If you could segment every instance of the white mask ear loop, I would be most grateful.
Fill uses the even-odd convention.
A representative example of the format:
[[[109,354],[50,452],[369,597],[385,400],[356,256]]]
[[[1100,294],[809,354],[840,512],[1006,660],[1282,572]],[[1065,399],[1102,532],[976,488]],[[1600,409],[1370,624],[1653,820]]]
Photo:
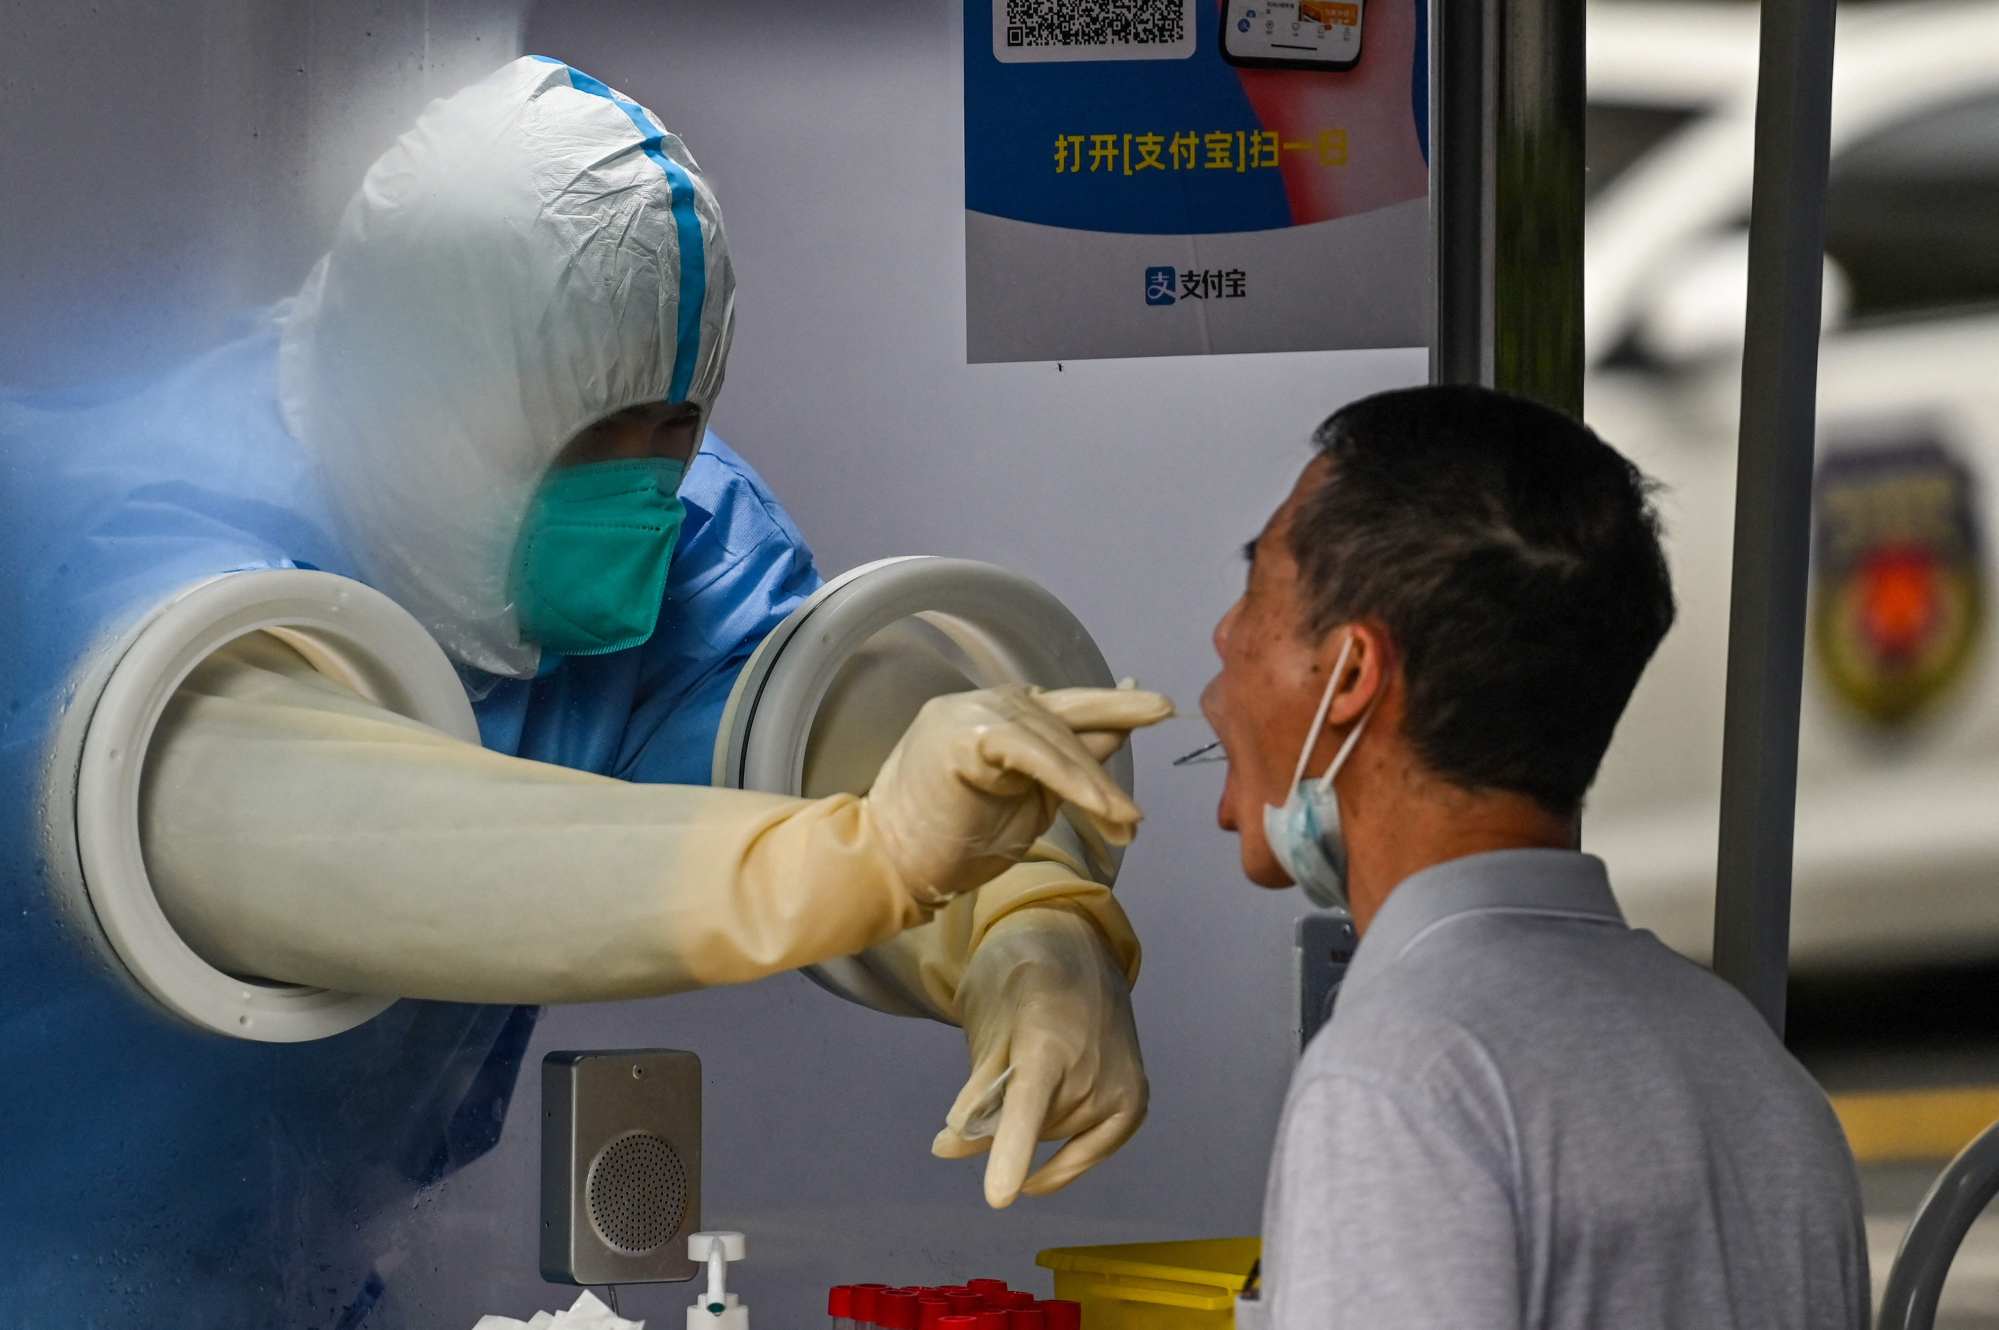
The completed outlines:
[[[1335,757],[1318,784],[1321,793],[1328,790],[1361,736],[1374,709],[1372,701],[1366,712],[1355,725],[1337,752]]]
[[[1331,705],[1354,644],[1353,636],[1350,632],[1338,657],[1302,748],[1290,788],[1295,790],[1304,779],[1310,756],[1316,746],[1316,739],[1329,714]],[[1339,769],[1340,763],[1359,732],[1360,725],[1353,731],[1328,770],[1328,778]]]

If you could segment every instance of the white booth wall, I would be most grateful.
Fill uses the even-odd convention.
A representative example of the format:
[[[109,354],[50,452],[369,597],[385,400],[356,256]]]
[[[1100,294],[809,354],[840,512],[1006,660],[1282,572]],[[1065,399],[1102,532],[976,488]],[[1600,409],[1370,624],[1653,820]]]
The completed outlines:
[[[525,0],[310,0],[273,6],[263,0],[209,0],[173,5],[114,0],[76,6],[5,0],[0,9],[11,58],[1,85],[0,212],[0,386],[45,391],[164,370],[225,335],[234,316],[295,292],[367,166],[425,105],[482,75],[515,54]]]
[[[875,1015],[830,998],[799,977],[610,1011],[550,1013],[536,1043],[662,1042],[699,1051],[708,1076],[705,1187],[708,1221],[752,1233],[746,1289],[758,1313],[798,1326],[823,1315],[823,1285],[845,1279],[916,1283],[989,1273],[1048,1288],[1033,1253],[1053,1245],[1256,1232],[1268,1147],[1290,1062],[1290,933],[1303,899],[1250,887],[1239,874],[1234,841],[1214,826],[1220,767],[1170,768],[1170,758],[1204,741],[1197,698],[1216,667],[1209,634],[1243,584],[1241,552],[1310,456],[1309,433],[1328,412],[1359,395],[1424,379],[1422,351],[967,366],[964,354],[961,6],[952,0],[849,0],[773,11],[720,0],[691,4],[596,0],[538,6],[527,21],[526,47],[585,68],[655,110],[711,174],[725,214],[739,281],[736,341],[714,428],[760,469],[797,520],[827,573],[892,553],[942,553],[999,562],[1047,585],[1091,628],[1113,669],[1175,696],[1185,718],[1139,740],[1136,780],[1148,818],[1118,888],[1146,947],[1135,1007],[1153,1087],[1151,1118],[1130,1146],[1065,1192],[994,1214],[981,1203],[976,1166],[930,1160],[926,1148],[967,1069],[956,1030]]]

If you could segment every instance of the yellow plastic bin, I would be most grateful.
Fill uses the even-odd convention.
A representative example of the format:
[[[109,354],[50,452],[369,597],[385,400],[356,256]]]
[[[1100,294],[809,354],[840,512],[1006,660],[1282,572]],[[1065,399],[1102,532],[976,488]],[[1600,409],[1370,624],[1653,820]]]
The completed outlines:
[[[1244,1237],[1171,1242],[1059,1248],[1039,1252],[1037,1264],[1054,1272],[1055,1297],[1081,1303],[1083,1330],[1233,1330],[1235,1302],[1260,1256],[1260,1238]]]

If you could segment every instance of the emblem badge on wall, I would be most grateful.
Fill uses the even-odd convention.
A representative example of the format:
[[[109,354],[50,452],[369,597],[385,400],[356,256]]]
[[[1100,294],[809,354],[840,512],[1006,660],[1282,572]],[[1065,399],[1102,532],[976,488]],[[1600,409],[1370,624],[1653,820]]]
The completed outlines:
[[[1972,664],[1980,636],[1987,594],[1976,484],[1964,461],[1931,435],[1906,435],[1893,444],[1829,446],[1820,460],[1815,490],[1815,574],[1811,634],[1816,659],[1834,695],[1853,711],[1878,724],[1893,726],[1908,721],[1948,691]]]

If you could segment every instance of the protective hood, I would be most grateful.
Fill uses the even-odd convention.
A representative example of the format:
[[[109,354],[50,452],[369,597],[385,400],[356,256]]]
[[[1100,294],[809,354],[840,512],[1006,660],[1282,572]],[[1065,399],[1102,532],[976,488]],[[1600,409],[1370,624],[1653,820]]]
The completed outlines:
[[[690,401],[707,410],[719,389],[732,329],[733,278],[717,202],[686,147],[646,110],[589,76],[544,57],[523,57],[454,96],[435,102],[371,169],[343,215],[334,244],[283,317],[278,389],[286,424],[316,458],[359,572],[415,615],[458,662],[496,674],[523,678],[535,672],[540,649],[522,639],[509,593],[510,556],[530,500],[547,467],[574,433],[611,412],[642,403]]]

